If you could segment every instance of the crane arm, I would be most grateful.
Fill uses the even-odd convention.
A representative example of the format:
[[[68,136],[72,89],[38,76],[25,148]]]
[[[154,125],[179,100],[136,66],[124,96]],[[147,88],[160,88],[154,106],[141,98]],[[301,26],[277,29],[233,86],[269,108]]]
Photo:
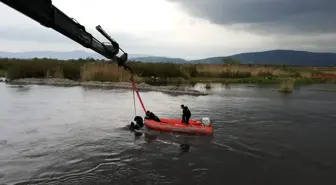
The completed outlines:
[[[1,2],[25,15],[38,22],[42,25],[48,28],[51,28],[76,42],[87,48],[91,49],[107,58],[117,62],[119,66],[123,66],[131,70],[130,68],[125,65],[125,63],[128,59],[128,55],[120,48],[118,43],[109,36],[103,29],[99,24],[96,28],[110,43],[109,44],[103,43],[98,40],[85,30],[85,27],[73,19],[68,16],[52,4],[52,0],[0,0]],[[119,49],[124,53],[119,57],[116,55],[119,54]]]

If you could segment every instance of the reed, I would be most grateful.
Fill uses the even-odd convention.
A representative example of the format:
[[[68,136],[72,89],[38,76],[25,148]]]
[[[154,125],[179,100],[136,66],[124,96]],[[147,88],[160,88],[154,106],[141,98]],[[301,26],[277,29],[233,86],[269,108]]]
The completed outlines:
[[[122,68],[118,67],[117,64],[99,63],[88,63],[81,66],[80,75],[81,82],[82,81],[110,81],[114,82],[127,81],[130,79],[131,75],[130,73]]]
[[[336,68],[330,67],[305,67],[265,65],[239,64],[191,64],[155,63],[150,63],[129,61],[128,63],[134,71],[136,75],[134,79],[138,82],[177,84],[205,81],[208,82],[233,83],[279,83],[283,79],[293,78],[298,82],[310,82],[310,83],[331,81],[332,80],[336,81],[336,76],[331,74],[336,73]],[[9,79],[28,78],[65,78],[73,80],[90,81],[112,81],[116,82],[125,81],[129,81],[130,77],[130,73],[114,63],[110,64],[100,60],[88,59],[69,60],[43,59],[33,59],[29,60],[4,58],[0,60],[0,75],[6,75]],[[282,82],[287,84],[288,82]]]
[[[54,67],[56,68],[48,69],[46,70],[45,75],[46,78],[64,78],[64,74],[62,68],[59,66]]]
[[[196,71],[197,75],[195,76],[202,77],[224,78],[241,78],[256,77],[256,76],[260,77],[281,76],[290,76],[290,73],[277,68],[269,67],[265,67],[253,66],[234,64],[236,65],[230,64],[201,64],[196,66]]]
[[[282,81],[280,85],[279,92],[286,93],[292,93],[294,89],[295,81],[292,79],[286,79]]]
[[[0,68],[0,77],[6,77],[7,76],[7,72],[5,70],[1,70]]]

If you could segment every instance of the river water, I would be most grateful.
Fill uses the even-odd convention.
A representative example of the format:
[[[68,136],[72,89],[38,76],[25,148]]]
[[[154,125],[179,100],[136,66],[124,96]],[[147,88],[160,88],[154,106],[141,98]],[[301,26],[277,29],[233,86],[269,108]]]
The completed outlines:
[[[132,184],[182,184],[199,184],[218,185],[227,184],[260,185],[264,184],[307,185],[336,185],[336,92],[313,91],[320,86],[302,87],[290,95],[282,94],[271,88],[248,87],[243,85],[228,87],[216,87],[210,91],[210,96],[173,96],[157,92],[141,92],[141,96],[147,109],[151,110],[160,117],[181,117],[180,103],[186,104],[192,112],[192,118],[197,119],[203,116],[208,116],[214,120],[214,136],[198,136],[144,131],[144,136],[136,137],[124,127],[134,118],[132,91],[125,90],[101,89],[88,89],[80,87],[59,87],[30,85],[22,87],[8,85],[1,83],[0,91],[0,184],[111,184],[115,185]],[[189,144],[189,151],[182,151],[178,145]],[[144,115],[141,107],[137,101],[137,115]],[[203,89],[200,85],[195,89]]]

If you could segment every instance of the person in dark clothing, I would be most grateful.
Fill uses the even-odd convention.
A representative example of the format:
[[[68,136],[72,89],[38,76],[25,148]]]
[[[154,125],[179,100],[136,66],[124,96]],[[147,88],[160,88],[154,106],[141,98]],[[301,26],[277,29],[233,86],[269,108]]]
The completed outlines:
[[[142,128],[137,124],[133,123],[135,122],[130,122],[132,123],[128,126],[130,130],[131,131],[135,133],[133,134],[137,137],[144,135],[143,134],[142,132],[138,131],[139,130]]]
[[[153,120],[158,122],[162,122],[161,121],[154,113],[149,111],[149,110],[146,111],[146,115],[145,119]]]
[[[136,123],[132,122],[131,122],[130,126],[129,124],[129,129],[132,130],[132,131],[141,129],[144,125],[142,117],[138,116],[135,116],[134,120],[135,122]]]
[[[130,130],[133,131],[136,129],[137,130],[141,129],[140,128],[139,125],[138,125],[133,122],[132,121],[129,127]]]
[[[148,109],[145,114],[145,119],[150,119],[148,120],[152,119],[153,116],[152,115],[150,111]]]
[[[137,115],[134,119],[135,123],[136,121],[136,125],[137,125],[141,128],[144,126],[143,119],[142,117],[138,116]]]
[[[188,107],[183,105],[182,103],[181,107],[183,110],[182,118],[182,122],[187,124],[188,125],[189,124],[189,120],[191,116],[191,113]]]

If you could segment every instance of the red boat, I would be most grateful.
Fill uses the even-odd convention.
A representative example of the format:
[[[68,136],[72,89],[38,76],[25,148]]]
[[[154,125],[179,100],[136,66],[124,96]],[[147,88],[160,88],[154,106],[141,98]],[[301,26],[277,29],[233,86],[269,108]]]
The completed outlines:
[[[159,122],[152,120],[145,119],[144,121],[144,125],[148,128],[155,130],[167,132],[177,132],[188,133],[206,135],[212,135],[213,133],[213,129],[212,124],[209,118],[207,117],[206,117],[199,120],[189,120],[189,126],[184,123],[182,123],[181,119],[160,118],[161,122]]]

